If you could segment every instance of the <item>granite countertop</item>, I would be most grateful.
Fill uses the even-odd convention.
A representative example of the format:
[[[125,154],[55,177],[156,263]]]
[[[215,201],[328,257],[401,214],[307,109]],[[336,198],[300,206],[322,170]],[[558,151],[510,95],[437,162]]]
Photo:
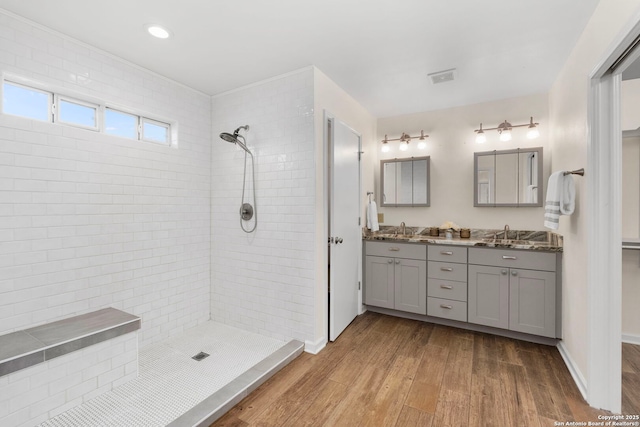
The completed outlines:
[[[548,231],[509,230],[505,240],[503,236],[505,231],[494,229],[471,229],[471,238],[461,238],[459,232],[454,232],[453,239],[445,239],[443,230],[438,237],[429,235],[429,228],[421,227],[407,227],[404,235],[400,234],[400,227],[382,226],[379,231],[372,233],[369,229],[363,228],[363,240],[376,241],[390,241],[414,243],[452,245],[475,247],[484,247],[533,250],[552,252],[563,252],[562,236]]]

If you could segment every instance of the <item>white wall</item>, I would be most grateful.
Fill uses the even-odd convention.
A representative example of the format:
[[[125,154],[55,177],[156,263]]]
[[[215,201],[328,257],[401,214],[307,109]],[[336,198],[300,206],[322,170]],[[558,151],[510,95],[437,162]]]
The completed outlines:
[[[0,114],[0,334],[111,306],[142,317],[140,344],[147,344],[209,319],[209,252],[210,98],[91,47],[15,17],[0,12],[0,69],[83,96],[90,96],[151,114],[176,120],[179,126],[178,148],[122,139],[91,131]]]
[[[384,225],[398,225],[403,221],[409,226],[438,226],[445,221],[452,221],[463,227],[480,228],[502,228],[507,224],[513,229],[543,230],[544,207],[524,208],[473,208],[473,184],[474,152],[543,146],[543,166],[544,196],[551,163],[551,153],[549,141],[548,98],[546,94],[532,95],[454,108],[379,119],[375,148],[377,156],[374,166],[376,199],[380,201],[380,173],[379,160],[383,159],[430,156],[431,170],[431,206],[408,208],[392,207],[380,208],[379,212],[384,214]],[[531,116],[539,123],[540,137],[533,140],[526,139],[527,128],[516,128],[512,130],[513,140],[509,142],[499,142],[497,131],[486,131],[487,143],[476,144],[474,131],[482,123],[484,128],[495,127],[506,119],[513,124],[528,123]],[[380,150],[385,133],[389,138],[398,138],[403,131],[413,136],[418,135],[422,129],[429,136],[426,150],[417,150],[417,141],[413,140],[406,152],[398,151],[398,141],[390,142],[391,151],[384,154]]]
[[[552,162],[552,170],[587,167],[587,103],[589,84],[589,75],[595,68],[609,46],[628,22],[629,17],[636,16],[640,3],[636,0],[601,0],[594,13],[555,82],[550,93],[550,119]],[[586,180],[576,177],[577,208],[571,217],[561,217],[559,231],[564,237],[563,272],[563,312],[564,346],[575,365],[574,367],[583,378],[587,388],[589,382],[587,365],[589,356],[588,336],[587,279],[585,265],[587,261],[587,237],[589,232],[586,214],[586,201],[590,195],[586,193]]]
[[[325,111],[331,114],[337,119],[342,121],[361,134],[362,156],[361,165],[362,183],[361,190],[362,224],[365,225],[366,192],[373,191],[374,167],[376,156],[375,136],[376,132],[376,119],[370,113],[320,70],[314,67],[314,95],[316,154],[316,235],[320,236],[316,241],[317,248],[316,293],[316,310],[315,341],[318,346],[326,341],[327,307],[325,303],[327,298],[327,265],[326,226],[327,216],[325,204],[327,179],[324,168],[326,149],[323,142],[324,134],[323,120]],[[359,298],[359,304],[363,303],[361,292]],[[361,257],[357,260],[361,263]]]
[[[283,340],[294,338],[304,341],[313,340],[315,321],[315,202],[316,198],[314,128],[313,69],[310,67],[293,73],[216,96],[212,100],[212,122],[211,233],[212,244],[211,255],[211,316],[214,320]],[[238,210],[241,202],[244,150],[217,137],[220,132],[231,132],[239,126],[248,124],[251,129],[246,133],[248,146],[255,155],[258,228],[250,235],[240,230]]]

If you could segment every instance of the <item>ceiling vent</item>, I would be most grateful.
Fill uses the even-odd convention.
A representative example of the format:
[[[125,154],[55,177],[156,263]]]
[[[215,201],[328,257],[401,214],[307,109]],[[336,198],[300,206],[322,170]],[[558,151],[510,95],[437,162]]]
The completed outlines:
[[[428,74],[431,80],[432,84],[437,84],[455,80],[456,69],[450,69],[446,70]]]

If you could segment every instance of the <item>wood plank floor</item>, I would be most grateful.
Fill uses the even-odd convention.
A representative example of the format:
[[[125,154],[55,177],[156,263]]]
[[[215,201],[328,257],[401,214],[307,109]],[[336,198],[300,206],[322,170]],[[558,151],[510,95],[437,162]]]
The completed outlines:
[[[211,427],[284,426],[439,426],[553,426],[555,421],[597,421],[597,415],[608,413],[590,408],[582,398],[556,348],[495,336],[367,312],[355,320],[340,337],[316,356],[304,353],[214,423]],[[624,365],[625,375],[630,376],[625,411],[640,400],[640,352]],[[624,348],[625,355],[635,356],[637,348]],[[638,414],[638,410],[630,410],[629,414]]]
[[[623,343],[622,346],[622,410],[624,414],[640,414],[640,346]]]

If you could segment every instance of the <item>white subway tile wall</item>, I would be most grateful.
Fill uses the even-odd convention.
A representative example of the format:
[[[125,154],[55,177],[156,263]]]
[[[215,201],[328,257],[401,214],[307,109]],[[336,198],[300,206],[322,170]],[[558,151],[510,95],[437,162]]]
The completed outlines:
[[[0,377],[0,426],[32,427],[137,377],[138,373],[138,336],[134,332],[85,348],[20,371]]]
[[[142,317],[139,343],[143,346],[208,320],[210,305],[210,196],[211,98],[95,49],[0,11],[0,71],[28,78],[46,84],[177,121],[179,135],[178,148],[124,139],[87,130],[0,114],[0,334],[111,306]]]
[[[212,235],[211,263],[212,277],[211,313],[213,320],[282,340],[314,340],[314,312],[315,176],[313,102],[313,72],[310,68],[287,76],[214,97],[212,103],[214,155],[212,159],[211,219]],[[255,155],[258,229],[252,234],[244,234],[239,225],[239,208],[241,202],[244,150],[217,138],[219,132],[231,132],[239,126],[248,124],[251,128],[246,134],[248,146]],[[247,185],[250,190],[250,164],[248,160]]]

